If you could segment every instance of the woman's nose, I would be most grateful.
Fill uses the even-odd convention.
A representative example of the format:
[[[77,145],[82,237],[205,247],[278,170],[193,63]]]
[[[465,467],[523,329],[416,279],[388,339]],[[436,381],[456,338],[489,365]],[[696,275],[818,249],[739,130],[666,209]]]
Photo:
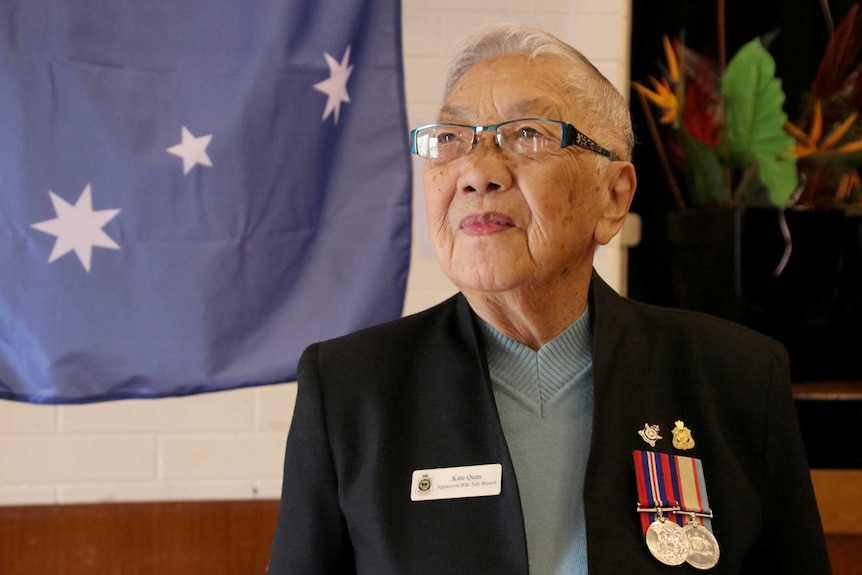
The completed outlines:
[[[506,153],[498,146],[496,132],[490,132],[486,134],[482,133],[478,135],[476,143],[470,153],[461,159],[463,166],[461,175],[459,179],[459,190],[466,192],[492,192],[502,190],[511,186],[513,180],[509,159]]]

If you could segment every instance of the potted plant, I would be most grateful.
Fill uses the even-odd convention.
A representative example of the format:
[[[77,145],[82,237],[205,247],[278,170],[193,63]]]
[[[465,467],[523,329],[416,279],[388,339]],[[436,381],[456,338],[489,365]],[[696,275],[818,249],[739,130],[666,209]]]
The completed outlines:
[[[785,96],[769,48],[771,36],[750,40],[725,64],[723,0],[718,0],[719,44],[717,63],[686,47],[683,39],[664,39],[666,61],[659,76],[635,84],[671,194],[678,209],[668,214],[671,272],[677,304],[741,322],[780,339],[790,350],[794,380],[862,379],[862,363],[854,360],[856,350],[862,349],[862,205],[859,168],[862,163],[862,13],[855,3],[830,37],[816,75],[792,123],[784,110]],[[828,4],[823,0],[824,16],[831,22]]]

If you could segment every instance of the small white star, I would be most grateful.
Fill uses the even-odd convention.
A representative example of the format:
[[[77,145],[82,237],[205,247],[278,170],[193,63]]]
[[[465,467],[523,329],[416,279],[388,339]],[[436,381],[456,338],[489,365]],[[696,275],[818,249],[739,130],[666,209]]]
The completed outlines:
[[[328,97],[322,120],[327,119],[334,111],[334,120],[336,124],[338,123],[340,108],[342,102],[351,102],[347,90],[347,82],[353,70],[353,65],[348,65],[350,54],[350,46],[348,46],[340,63],[333,58],[329,53],[323,53],[330,71],[330,77],[327,79],[312,86],[317,90],[326,94]]]
[[[182,128],[181,143],[168,148],[166,151],[183,159],[183,174],[186,175],[195,165],[199,164],[212,167],[213,165],[206,151],[206,149],[212,138],[212,134],[208,135],[196,137],[184,126]]]
[[[52,262],[69,252],[74,251],[85,270],[90,272],[91,255],[93,246],[119,250],[120,248],[101,228],[116,216],[120,209],[92,210],[91,188],[88,183],[74,206],[52,192],[48,192],[58,218],[37,223],[31,225],[34,229],[56,236],[57,238],[47,263]]]

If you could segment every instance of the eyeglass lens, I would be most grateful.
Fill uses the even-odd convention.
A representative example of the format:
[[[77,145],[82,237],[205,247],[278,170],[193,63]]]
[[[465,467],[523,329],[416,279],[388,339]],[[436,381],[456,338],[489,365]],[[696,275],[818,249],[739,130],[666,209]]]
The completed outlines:
[[[507,122],[496,126],[478,127],[444,124],[417,129],[415,136],[416,153],[430,159],[451,159],[470,152],[475,145],[481,131],[495,131],[497,144],[504,150],[519,154],[536,154],[560,149],[562,140],[562,131],[559,123],[549,120],[526,119]]]

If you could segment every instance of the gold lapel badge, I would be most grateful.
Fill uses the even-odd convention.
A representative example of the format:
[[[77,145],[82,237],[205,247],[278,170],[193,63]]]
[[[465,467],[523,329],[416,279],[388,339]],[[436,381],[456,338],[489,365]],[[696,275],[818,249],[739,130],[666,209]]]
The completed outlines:
[[[644,423],[644,428],[638,431],[638,433],[643,439],[647,443],[651,446],[654,447],[657,440],[663,439],[659,433],[660,429],[659,425],[649,425],[648,423]]]
[[[683,421],[677,420],[675,423],[675,427],[672,431],[673,438],[672,443],[674,447],[680,450],[687,450],[692,448],[696,445],[691,434],[691,430],[685,426]]]

